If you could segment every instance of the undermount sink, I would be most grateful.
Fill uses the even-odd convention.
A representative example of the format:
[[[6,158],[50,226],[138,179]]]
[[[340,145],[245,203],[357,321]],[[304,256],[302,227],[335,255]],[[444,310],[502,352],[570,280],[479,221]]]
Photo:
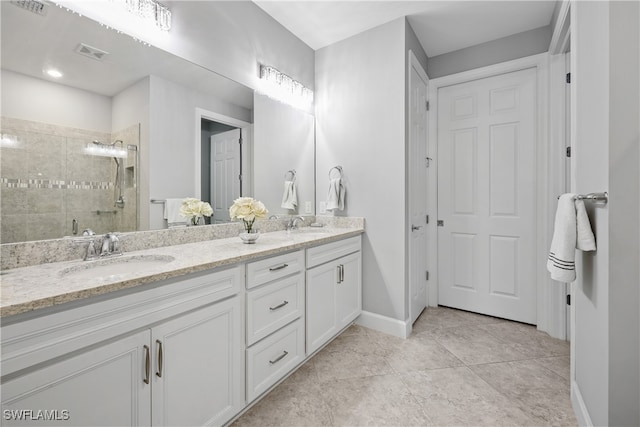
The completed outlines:
[[[66,277],[94,279],[103,278],[110,278],[114,279],[134,273],[138,274],[152,271],[173,261],[176,258],[166,255],[133,255],[131,256],[119,256],[111,258],[105,258],[93,261],[84,261],[80,264],[65,269],[61,271],[60,275]]]

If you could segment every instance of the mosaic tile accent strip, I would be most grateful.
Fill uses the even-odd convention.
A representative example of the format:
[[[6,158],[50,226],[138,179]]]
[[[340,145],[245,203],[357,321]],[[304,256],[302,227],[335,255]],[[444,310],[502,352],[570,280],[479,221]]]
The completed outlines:
[[[63,180],[32,179],[0,178],[0,184],[5,188],[39,188],[62,189],[83,189],[92,190],[96,189],[105,190],[113,189],[114,184],[110,182],[78,181],[71,181],[67,182]]]

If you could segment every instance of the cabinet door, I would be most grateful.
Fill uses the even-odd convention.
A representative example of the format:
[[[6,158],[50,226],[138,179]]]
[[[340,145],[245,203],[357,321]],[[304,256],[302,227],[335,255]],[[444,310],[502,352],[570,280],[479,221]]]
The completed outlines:
[[[18,425],[111,426],[149,426],[151,422],[151,385],[145,383],[150,334],[147,330],[59,361],[55,363],[3,383],[2,392],[3,425],[10,426]]]
[[[340,277],[336,286],[336,305],[337,327],[340,330],[356,319],[360,314],[362,310],[361,282],[361,253],[357,252],[337,260],[339,274],[343,275]]]
[[[339,277],[338,262],[329,262],[329,263],[307,270],[307,288],[306,292],[307,310],[306,342],[307,351],[307,355],[311,354],[319,348],[333,336],[339,329],[336,321],[337,317],[336,312],[336,287]]]
[[[153,367],[153,379],[152,416],[153,424],[170,426],[185,425],[221,425],[242,409],[244,402],[244,362],[241,302],[239,296],[211,305],[164,323],[152,329]]]

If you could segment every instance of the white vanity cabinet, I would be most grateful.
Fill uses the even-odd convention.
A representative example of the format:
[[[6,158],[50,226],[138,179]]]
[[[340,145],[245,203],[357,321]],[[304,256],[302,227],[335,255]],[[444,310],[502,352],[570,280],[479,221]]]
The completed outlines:
[[[306,256],[307,269],[306,274],[306,344],[307,354],[312,354],[358,317],[362,310],[362,296],[361,237],[358,236],[307,249]]]
[[[198,275],[179,280],[171,280],[150,289],[93,303],[3,327],[3,372],[2,395],[3,425],[33,425],[37,410],[57,411],[58,422],[47,419],[42,425],[222,425],[244,407],[244,353],[241,286],[244,280],[242,265],[231,269]],[[7,419],[7,410],[19,417],[27,418],[22,421]],[[18,359],[36,363],[30,366],[20,366]],[[15,372],[5,370],[5,355],[7,367]]]
[[[252,401],[266,391],[305,359],[304,318],[305,309],[304,284],[304,250],[297,251],[272,257],[247,264],[247,348],[246,352],[247,368],[247,403]]]

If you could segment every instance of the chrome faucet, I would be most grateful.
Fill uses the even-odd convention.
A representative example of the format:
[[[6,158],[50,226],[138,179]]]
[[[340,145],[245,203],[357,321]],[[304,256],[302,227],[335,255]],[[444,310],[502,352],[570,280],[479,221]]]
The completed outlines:
[[[82,234],[82,238],[78,238],[74,239],[74,243],[87,244],[85,252],[83,256],[83,260],[91,260],[106,256],[117,255],[121,255],[122,253],[120,242],[118,237],[115,233],[111,232],[104,235],[101,246],[96,246],[96,242],[100,237],[95,234],[92,229],[85,229]]]
[[[119,254],[121,253],[119,246],[119,239],[115,233],[110,232],[105,235],[103,240],[102,247],[101,256],[105,256]]]
[[[303,222],[305,221],[304,217],[299,216],[291,219],[287,225],[287,229],[290,230],[294,230],[298,228],[297,222],[299,221]]]

